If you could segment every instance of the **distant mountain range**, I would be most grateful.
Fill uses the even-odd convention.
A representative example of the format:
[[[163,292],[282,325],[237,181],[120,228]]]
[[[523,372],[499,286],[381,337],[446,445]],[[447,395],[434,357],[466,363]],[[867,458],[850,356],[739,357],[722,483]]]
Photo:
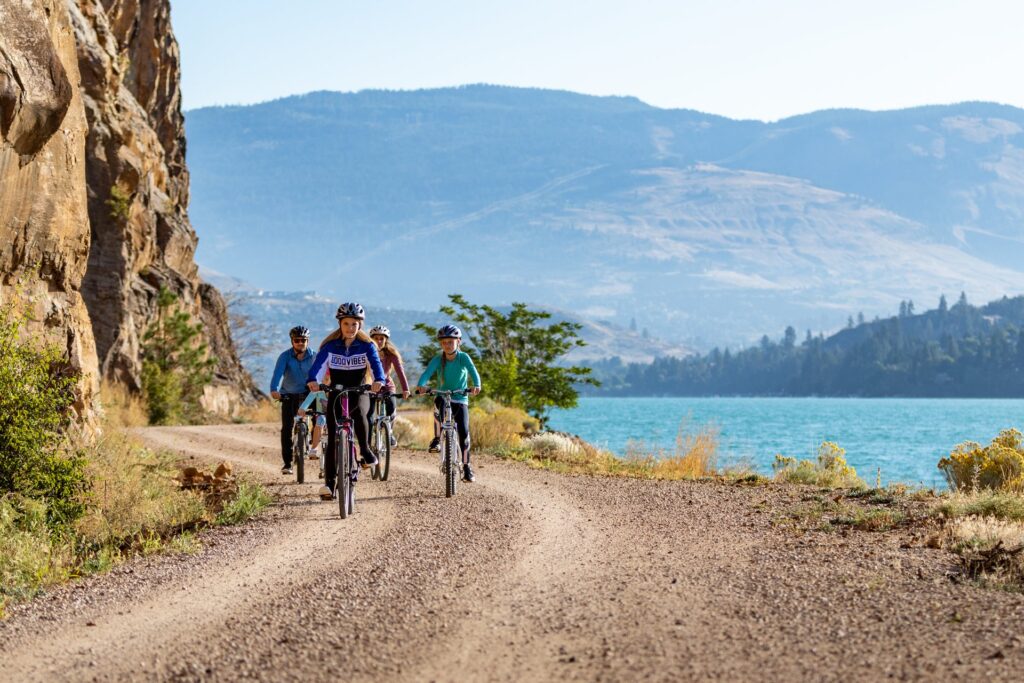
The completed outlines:
[[[293,326],[302,325],[311,328],[313,347],[336,326],[334,316],[339,302],[311,292],[275,292],[256,290],[242,281],[205,270],[202,276],[226,293],[235,326],[235,333],[245,367],[251,373],[259,388],[266,391],[278,353],[288,348],[288,332]],[[606,321],[588,320],[572,314],[548,309],[553,315],[552,321],[569,320],[583,325],[580,334],[588,346],[573,350],[568,357],[569,361],[587,363],[614,356],[622,357],[626,362],[649,362],[658,357],[691,355],[692,349],[678,345],[673,345],[652,337],[644,331],[634,331]],[[427,341],[423,334],[412,329],[416,323],[425,322],[436,327],[448,321],[439,313],[399,309],[379,306],[367,301],[367,328],[377,324],[387,325],[392,334],[392,339],[403,354],[411,370],[415,367],[418,347]],[[244,325],[237,324],[242,317],[246,320]]]
[[[771,123],[738,121],[694,111],[657,109],[632,98],[584,96],[567,92],[484,86],[406,92],[312,93],[256,105],[198,109],[186,114],[192,184],[191,216],[201,238],[198,258],[204,265],[274,290],[317,290],[333,298],[383,302],[402,309],[434,310],[451,291],[494,305],[523,300],[626,326],[632,317],[656,336],[699,348],[744,343],[783,323],[816,330],[837,330],[852,313],[881,314],[906,298],[933,306],[941,293],[983,301],[1024,292],[1024,109],[977,102],[884,112],[833,109]]]

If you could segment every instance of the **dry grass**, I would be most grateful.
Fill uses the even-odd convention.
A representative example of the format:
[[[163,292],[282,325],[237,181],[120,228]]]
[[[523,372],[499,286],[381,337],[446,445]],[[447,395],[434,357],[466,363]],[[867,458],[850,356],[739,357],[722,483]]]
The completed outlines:
[[[669,480],[692,479],[716,476],[715,466],[717,458],[718,432],[712,427],[703,427],[694,432],[688,431],[685,420],[677,436],[675,449],[671,453],[663,450],[650,451],[638,444],[631,444],[625,457],[619,457],[609,451],[598,448],[573,435],[544,433],[525,439],[518,448],[496,449],[496,455],[525,462],[536,467],[567,473]]]
[[[240,408],[238,413],[232,420],[241,423],[253,423],[280,422],[281,418],[281,410],[280,403],[265,399],[257,402],[251,405],[245,405]]]
[[[407,410],[397,414],[395,419],[393,433],[400,446],[408,448],[425,449],[433,436],[433,418],[429,411],[419,411]]]
[[[946,527],[943,544],[960,557],[963,572],[967,577],[983,586],[1007,590],[1024,591],[1024,523],[991,517],[969,516],[954,521]]]
[[[0,619],[8,601],[30,598],[45,586],[78,576],[107,570],[128,556],[158,552],[197,552],[201,544],[190,531],[212,523],[231,524],[243,521],[267,505],[270,499],[261,487],[244,483],[218,516],[197,492],[182,490],[175,478],[178,474],[174,456],[145,449],[135,442],[120,428],[105,422],[98,439],[78,450],[87,460],[87,472],[90,488],[86,495],[86,512],[65,536],[56,537],[46,524],[46,507],[42,502],[13,495],[0,497]],[[108,408],[106,418],[118,425],[129,423],[130,411],[111,414]]]
[[[123,429],[148,425],[148,411],[145,400],[141,395],[133,393],[122,384],[105,380],[101,383],[100,392],[100,399],[103,423],[106,427],[114,429]]]
[[[142,448],[122,432],[111,431],[100,438],[88,453],[88,474],[92,483],[87,514],[77,522],[76,531],[85,544],[95,547],[109,546],[128,550],[147,536],[165,538],[209,520],[202,498],[192,491],[182,491],[174,478],[178,472],[173,456]]]
[[[535,432],[539,425],[538,421],[519,409],[501,406],[491,401],[480,400],[479,405],[472,406],[470,419],[472,443],[474,447],[486,450],[517,448],[522,445],[523,436]]]
[[[993,518],[1024,522],[1024,495],[1016,493],[1002,492],[983,489],[979,491],[958,491],[948,494],[935,506],[934,511],[937,515],[950,519],[972,516]]]
[[[631,444],[627,451],[626,461],[630,466],[639,470],[640,474],[646,478],[677,480],[711,477],[716,474],[718,443],[718,430],[710,426],[701,427],[695,433],[688,430],[688,420],[683,420],[677,433],[674,452],[669,453],[662,450],[652,453],[647,453]]]
[[[54,538],[46,524],[46,509],[44,504],[38,501],[10,494],[0,497],[0,618],[4,617],[5,607],[10,601],[26,599],[33,596],[43,587],[63,580],[67,577],[72,555],[72,546],[61,539]]]

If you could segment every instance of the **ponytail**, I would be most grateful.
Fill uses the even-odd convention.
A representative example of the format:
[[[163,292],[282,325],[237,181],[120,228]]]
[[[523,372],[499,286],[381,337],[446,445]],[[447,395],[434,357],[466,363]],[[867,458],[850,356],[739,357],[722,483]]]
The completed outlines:
[[[399,364],[403,364],[402,356],[397,348],[390,339],[386,339],[383,348],[381,349],[382,353],[386,353],[397,360]]]

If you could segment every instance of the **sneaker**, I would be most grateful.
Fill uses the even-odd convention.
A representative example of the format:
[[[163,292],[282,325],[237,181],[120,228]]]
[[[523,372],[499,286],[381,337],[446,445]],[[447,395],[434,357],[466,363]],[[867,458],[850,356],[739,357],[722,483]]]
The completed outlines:
[[[370,449],[362,455],[361,466],[365,469],[378,464],[379,461],[375,454]]]
[[[393,434],[390,437],[390,444],[392,447],[396,447],[398,443],[396,438]]]
[[[281,474],[284,475],[291,475],[293,472],[293,468],[289,465],[285,465],[287,466],[282,467]]]
[[[475,477],[470,465],[467,462],[463,467],[463,481],[471,483],[475,481]]]
[[[333,500],[333,491],[329,486],[325,485],[320,488],[319,495],[322,500]]]
[[[430,443],[428,447],[428,451],[434,453],[440,452],[440,441],[439,437],[435,437]]]
[[[308,457],[309,460],[315,460],[319,458],[318,448],[312,448],[309,450]]]

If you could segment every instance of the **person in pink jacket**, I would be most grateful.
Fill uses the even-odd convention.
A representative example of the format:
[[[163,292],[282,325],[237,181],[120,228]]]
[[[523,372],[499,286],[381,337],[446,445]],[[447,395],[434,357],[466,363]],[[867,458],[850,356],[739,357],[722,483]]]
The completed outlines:
[[[396,386],[391,376],[393,370],[398,379],[402,389],[401,393],[403,398],[407,399],[410,394],[409,387],[401,355],[397,348],[390,339],[390,331],[386,326],[378,325],[370,329],[369,335],[378,347],[379,354],[384,370],[386,381],[382,391],[390,394],[396,394]],[[381,400],[389,418],[393,418],[396,410],[396,401],[393,395],[388,395]],[[377,398],[372,398],[369,415],[373,415],[377,404]],[[396,445],[394,436],[392,436],[392,446]]]

